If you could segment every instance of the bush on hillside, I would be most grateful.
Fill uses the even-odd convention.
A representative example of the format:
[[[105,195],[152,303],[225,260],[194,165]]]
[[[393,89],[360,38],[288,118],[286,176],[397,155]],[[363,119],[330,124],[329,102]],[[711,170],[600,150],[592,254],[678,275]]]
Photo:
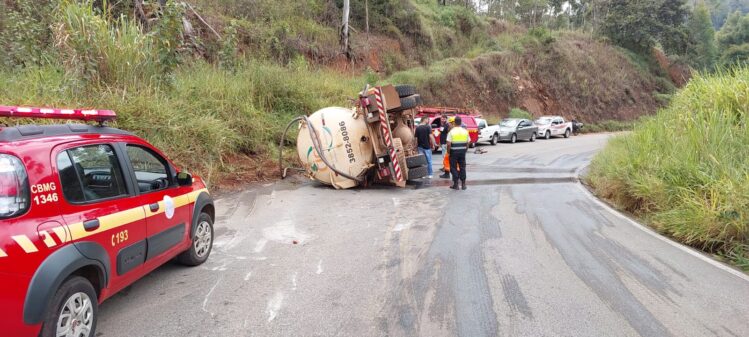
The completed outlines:
[[[528,112],[519,108],[512,108],[509,114],[509,118],[517,118],[524,119],[533,120],[533,116]]]
[[[633,133],[616,138],[593,160],[589,178],[592,185],[600,195],[611,200],[628,211],[644,217],[658,230],[686,244],[726,256],[745,269],[749,269],[749,166],[749,71],[745,68],[726,74],[693,78],[685,89],[676,95],[670,105],[655,116],[638,123]]]

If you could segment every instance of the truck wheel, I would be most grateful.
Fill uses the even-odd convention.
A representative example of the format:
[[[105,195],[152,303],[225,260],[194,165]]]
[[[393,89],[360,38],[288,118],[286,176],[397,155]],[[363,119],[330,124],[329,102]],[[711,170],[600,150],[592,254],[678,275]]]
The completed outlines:
[[[190,248],[179,255],[177,257],[178,262],[188,266],[196,266],[205,262],[208,258],[212,249],[213,239],[213,220],[208,214],[203,212],[199,215],[195,230],[192,238]]]
[[[513,144],[516,143],[517,139],[517,135],[515,134],[513,134],[511,138],[511,141],[509,141]]]
[[[564,136],[564,138],[569,138],[570,136],[570,130],[568,129],[566,129]]]
[[[547,140],[549,140],[551,138],[551,134],[549,130],[547,130],[545,134],[545,137],[543,137]]]
[[[490,144],[494,146],[495,145],[498,143],[498,135],[495,133],[492,137],[490,141]]]
[[[409,157],[406,158],[406,163],[408,168],[411,168],[428,165],[427,161],[426,156],[422,154],[420,154],[415,156]]]
[[[398,85],[394,87],[400,98],[411,96],[416,94],[416,87],[412,85]]]
[[[422,101],[420,95],[416,94],[418,95],[414,95],[406,97],[401,98],[400,101],[401,105],[400,108],[390,110],[390,111],[395,112],[403,111],[405,110],[412,109],[422,104]]]
[[[425,166],[421,166],[419,167],[409,168],[408,172],[408,176],[407,180],[414,180],[423,178],[428,176],[428,168]]]
[[[98,315],[98,300],[95,290],[91,284],[86,278],[79,276],[74,276],[69,278],[59,287],[52,300],[45,314],[41,333],[40,337],[73,336],[87,336],[91,337],[95,336],[95,332]]]

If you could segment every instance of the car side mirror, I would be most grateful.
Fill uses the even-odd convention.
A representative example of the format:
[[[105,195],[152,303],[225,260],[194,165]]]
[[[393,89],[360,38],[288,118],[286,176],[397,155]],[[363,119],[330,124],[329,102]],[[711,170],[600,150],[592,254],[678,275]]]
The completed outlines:
[[[186,172],[179,172],[176,179],[179,186],[191,186],[193,181],[193,179],[192,175]]]

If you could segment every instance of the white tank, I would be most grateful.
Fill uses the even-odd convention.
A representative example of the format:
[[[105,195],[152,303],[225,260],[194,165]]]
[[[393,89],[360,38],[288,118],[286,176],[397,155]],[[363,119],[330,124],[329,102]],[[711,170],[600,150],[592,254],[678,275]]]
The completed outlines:
[[[308,117],[318,136],[326,159],[338,170],[354,177],[362,177],[374,164],[374,152],[366,122],[363,117],[357,117],[351,109],[335,107],[321,109]],[[339,189],[345,189],[357,186],[358,182],[339,175],[334,172],[324,163],[315,149],[310,137],[309,126],[301,123],[297,143],[297,148],[299,157],[308,174],[311,178]]]

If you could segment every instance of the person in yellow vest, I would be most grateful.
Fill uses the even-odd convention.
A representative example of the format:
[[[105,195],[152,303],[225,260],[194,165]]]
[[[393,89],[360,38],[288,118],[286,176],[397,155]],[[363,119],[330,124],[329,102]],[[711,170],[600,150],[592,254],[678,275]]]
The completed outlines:
[[[462,121],[460,117],[455,117],[455,122],[447,137],[447,151],[449,155],[450,167],[450,171],[452,175],[453,185],[449,188],[457,190],[458,188],[458,182],[460,179],[462,190],[466,190],[466,179],[467,175],[466,171],[466,156],[470,140],[469,133],[462,125]]]

